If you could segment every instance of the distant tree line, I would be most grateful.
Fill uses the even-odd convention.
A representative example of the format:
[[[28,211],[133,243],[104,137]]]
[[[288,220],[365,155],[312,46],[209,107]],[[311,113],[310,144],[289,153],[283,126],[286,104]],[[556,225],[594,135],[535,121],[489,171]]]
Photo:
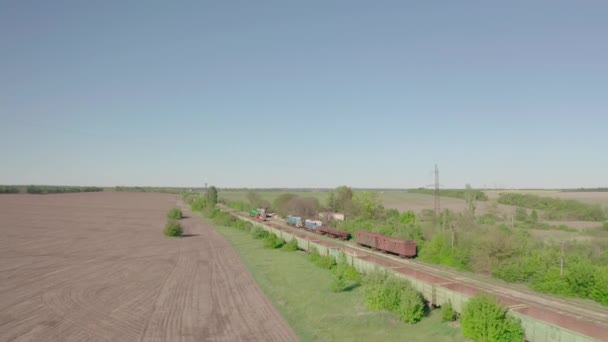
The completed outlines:
[[[602,221],[607,219],[607,215],[599,205],[586,204],[575,200],[565,200],[557,198],[539,196],[530,194],[512,193],[501,193],[498,200],[498,203],[533,209],[544,210],[544,219],[557,220],[573,220],[596,221]]]
[[[89,186],[85,187],[73,186],[57,186],[35,185],[31,185],[26,187],[26,192],[30,194],[48,194],[67,193],[90,192],[99,192],[105,190],[100,187],[95,187]]]
[[[586,188],[568,189],[564,189],[560,191],[564,192],[608,192],[608,188],[603,187],[599,187],[597,188]]]
[[[0,194],[13,194],[20,193],[20,189],[18,186],[0,185]]]
[[[130,186],[115,186],[114,189],[115,191],[124,192],[148,192],[163,193],[180,194],[188,191],[186,188],[166,187],[152,187]],[[199,187],[196,191],[202,191]]]
[[[439,194],[440,196],[456,198],[462,199],[466,199],[467,193],[471,196],[477,201],[487,201],[488,199],[487,195],[483,191],[479,190],[475,190],[471,193],[466,191],[468,189],[440,189]],[[434,195],[436,190],[432,189],[419,188],[417,189],[409,189],[408,192],[413,193],[418,193],[423,194]]]

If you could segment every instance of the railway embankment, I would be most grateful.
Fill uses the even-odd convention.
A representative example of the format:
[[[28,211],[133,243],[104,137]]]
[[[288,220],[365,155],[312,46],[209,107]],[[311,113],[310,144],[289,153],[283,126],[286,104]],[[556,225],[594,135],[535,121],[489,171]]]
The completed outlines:
[[[346,254],[347,261],[360,272],[385,271],[402,278],[409,280],[416,289],[421,292],[430,305],[441,306],[450,300],[456,312],[460,312],[469,299],[480,293],[488,293],[496,296],[501,303],[509,308],[509,313],[521,320],[527,340],[543,342],[555,341],[564,342],[575,341],[579,342],[608,341],[608,311],[588,310],[566,300],[556,298],[552,300],[547,295],[532,296],[528,293],[484,283],[476,279],[470,279],[461,275],[438,271],[427,265],[389,256],[357,246],[351,243],[325,238],[304,230],[293,228],[277,222],[270,221],[262,222],[252,219],[239,211],[227,210],[232,214],[242,220],[247,221],[288,241],[296,239],[300,250],[311,251],[314,247],[320,254],[337,257],[342,253]]]

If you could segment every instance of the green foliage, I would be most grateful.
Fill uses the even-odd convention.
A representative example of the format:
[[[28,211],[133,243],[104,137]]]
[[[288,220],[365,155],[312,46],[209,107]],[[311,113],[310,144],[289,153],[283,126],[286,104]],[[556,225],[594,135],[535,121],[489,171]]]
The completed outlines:
[[[522,246],[521,251],[512,255],[497,266],[492,273],[499,278],[511,282],[520,282],[527,283],[534,289],[540,292],[550,293],[558,295],[592,299],[604,305],[608,305],[608,287],[606,286],[608,278],[608,272],[605,265],[605,261],[601,256],[594,258],[590,253],[589,245],[582,242],[579,246],[575,244],[565,248],[565,256],[563,274],[560,270],[561,246],[552,244],[530,243],[526,246]]]
[[[337,276],[335,276],[332,280],[330,286],[330,287],[333,292],[340,292],[345,291],[347,287],[347,283],[345,279],[341,277]]]
[[[381,201],[376,193],[372,192],[359,192],[353,197],[353,202],[356,206],[359,217],[365,219],[374,219],[382,217],[384,212],[384,208]]]
[[[608,286],[605,284],[608,284],[608,266],[601,267],[596,267],[594,275],[594,282],[596,285],[589,292],[589,297],[594,300],[604,305],[608,306]]]
[[[30,194],[43,194],[66,193],[91,192],[98,192],[103,191],[103,188],[95,187],[89,187],[67,186],[53,186],[35,185],[31,185],[26,187],[26,192]]]
[[[0,185],[0,194],[13,194],[20,193],[20,188],[16,186]]]
[[[406,287],[405,291],[401,295],[401,299],[400,304],[396,312],[399,316],[402,322],[413,324],[418,322],[424,317],[425,311],[425,304],[424,299],[420,293],[416,291],[411,287]]]
[[[269,233],[264,239],[264,247],[266,248],[275,249],[283,247],[286,243],[286,241],[276,236],[275,234]]]
[[[337,265],[336,261],[333,257],[329,256],[321,256],[316,249],[312,248],[311,249],[309,257],[309,260],[316,265],[321,268],[330,270],[331,269],[335,266]]]
[[[425,304],[422,296],[413,288],[409,282],[390,276],[385,273],[380,273],[377,272],[366,275],[363,280],[364,288],[364,300],[367,306],[372,310],[386,310],[392,312],[397,313],[402,321],[408,323],[417,323],[424,315]]]
[[[361,279],[360,275],[354,267],[345,263],[339,262],[333,269],[334,275],[335,273],[337,277],[344,279],[346,281],[350,281],[356,283],[360,283]]]
[[[282,250],[289,252],[294,252],[298,250],[298,244],[297,239],[294,238],[288,242],[283,246]]]
[[[448,233],[437,232],[429,242],[424,245],[419,254],[419,258],[424,261],[431,263],[449,266],[464,270],[469,269],[469,252],[468,250],[457,245],[453,249],[451,246],[451,240],[445,235]]]
[[[515,211],[514,218],[515,220],[520,221],[527,221],[528,219],[528,215],[527,210],[521,207],[517,207]]]
[[[215,186],[212,186],[208,188],[205,194],[205,198],[206,202],[209,206],[214,206],[217,204],[218,200],[218,192]]]
[[[327,200],[327,207],[330,211],[337,212],[347,212],[351,213],[354,207],[353,202],[353,191],[350,187],[344,186],[340,186],[333,192],[329,196]]]
[[[163,231],[164,235],[172,237],[177,237],[182,235],[183,233],[183,229],[179,222],[172,220],[171,220],[167,222]]]
[[[276,199],[274,208],[278,214],[284,217],[290,215],[306,218],[315,218],[317,217],[321,207],[318,199],[314,197],[302,197],[290,194],[283,194]]]
[[[450,300],[448,300],[448,302],[443,305],[442,305],[441,309],[442,319],[443,322],[451,322],[456,320],[457,318],[457,314],[453,308],[452,304]]]
[[[275,212],[279,215],[283,217],[285,217],[291,214],[289,211],[290,211],[289,204],[297,195],[289,193],[284,193],[280,195],[273,201],[273,202],[272,206]]]
[[[418,246],[422,246],[424,243],[424,239],[421,226],[413,212],[407,212],[397,216],[392,214],[383,219],[379,219],[375,220],[371,219],[357,218],[337,222],[336,227],[341,230],[348,231],[354,237],[356,230],[364,230],[406,239],[415,240]]]
[[[477,192],[475,192],[470,185],[471,184],[466,184],[466,186],[464,194],[464,198],[466,202],[467,209],[467,213],[472,216],[476,215],[475,214],[477,198]]]
[[[608,218],[606,212],[598,205],[592,205],[573,200],[564,200],[556,198],[539,196],[530,194],[512,193],[501,193],[498,200],[499,203],[540,210],[544,210],[546,219],[565,220],[601,221]]]
[[[115,186],[114,191],[121,192],[152,192],[161,193],[182,194],[187,193],[193,190],[191,188],[185,189],[186,188],[164,187],[150,187],[134,186],[130,187],[124,186]]]
[[[207,207],[207,203],[206,199],[202,196],[200,195],[196,195],[192,200],[191,207],[192,211],[201,211]]]
[[[244,202],[240,201],[232,201],[227,205],[231,208],[242,212],[246,212],[249,211],[250,207],[250,205]]]
[[[507,315],[507,309],[497,303],[494,298],[486,295],[479,295],[470,299],[463,309],[460,320],[463,335],[472,340],[478,342],[494,342],[503,341],[507,342],[516,341],[521,342],[524,336],[524,332],[519,320],[511,316]]]
[[[252,235],[254,239],[264,239],[270,235],[270,233],[260,228],[257,227],[252,230]]]
[[[259,193],[252,190],[249,190],[246,195],[246,197],[250,204],[252,208],[263,208],[267,209],[270,208],[270,202],[266,200],[262,198],[262,197]]]
[[[538,214],[536,210],[534,209],[533,209],[530,216],[530,222],[534,223],[538,222]]]
[[[477,223],[481,224],[492,225],[496,224],[497,220],[498,222],[498,217],[494,216],[496,215],[489,214],[485,214],[481,216],[478,216],[477,219]]]
[[[443,189],[439,191],[440,196],[456,198],[465,199],[466,195],[466,189]],[[487,201],[488,199],[487,195],[481,190],[476,190],[472,189],[472,193],[476,201]],[[434,195],[434,189],[428,189],[420,188],[418,189],[409,189],[408,192],[413,193],[417,193],[430,195]]]
[[[166,215],[168,219],[173,220],[178,220],[182,218],[183,218],[183,214],[181,210],[178,208],[173,208],[169,210]]]

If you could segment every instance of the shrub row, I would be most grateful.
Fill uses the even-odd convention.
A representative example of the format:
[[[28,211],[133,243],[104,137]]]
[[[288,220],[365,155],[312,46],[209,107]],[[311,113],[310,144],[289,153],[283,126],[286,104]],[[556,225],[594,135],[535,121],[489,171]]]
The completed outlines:
[[[533,209],[545,210],[544,218],[558,220],[574,220],[597,221],[601,221],[608,218],[606,214],[599,205],[593,205],[584,203],[574,200],[564,200],[556,198],[540,196],[530,194],[512,193],[501,193],[498,200],[498,203]]]
[[[89,192],[98,192],[103,191],[103,188],[97,187],[89,187],[67,186],[49,186],[31,185],[26,187],[26,192],[30,194],[41,194],[64,193],[68,193]]]
[[[16,186],[14,186],[0,185],[0,194],[11,194],[20,193],[20,188]]]
[[[440,196],[456,198],[465,199],[466,189],[444,189],[439,191]],[[468,191],[472,191],[476,201],[487,201],[488,199],[487,195],[483,191],[472,189]],[[428,189],[420,188],[418,189],[411,189],[407,192],[413,193],[417,193],[431,195],[435,194],[435,189]]]

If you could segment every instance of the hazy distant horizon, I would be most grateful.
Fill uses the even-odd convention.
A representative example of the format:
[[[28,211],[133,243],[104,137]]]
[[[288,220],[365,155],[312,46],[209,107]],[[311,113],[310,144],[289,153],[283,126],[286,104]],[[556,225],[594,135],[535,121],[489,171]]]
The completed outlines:
[[[0,3],[0,74],[4,75],[0,83],[0,184],[51,184],[111,186],[200,186],[206,182],[221,187],[287,187],[332,188],[341,185],[371,188],[418,188],[433,184],[433,165],[438,164],[443,188],[482,187],[527,188],[587,188],[608,186],[608,95],[608,1],[589,4],[546,1],[494,3],[462,1],[438,5],[430,2],[394,2],[382,3],[309,1],[305,2],[202,2],[186,3],[106,1],[100,2],[19,2]]]
[[[344,184],[333,187],[228,187],[222,187],[211,184],[208,184],[208,187],[215,186],[218,190],[229,191],[255,190],[266,191],[323,191],[332,190],[340,186],[348,186],[355,190],[396,191],[411,190],[420,189],[420,187],[391,188],[377,187],[357,187]],[[0,183],[2,185],[25,187],[32,185],[39,186],[79,186],[84,187],[89,186],[100,187],[110,189],[118,187],[137,188],[164,188],[168,189],[172,188],[187,189],[204,189],[205,185],[195,186],[168,186],[146,185],[126,185],[106,186],[91,184],[10,184]],[[556,191],[567,190],[597,190],[604,192],[608,187],[597,186],[599,187],[573,188],[501,188],[479,187],[473,187],[473,189],[486,191],[515,190],[527,191],[540,190]],[[441,187],[440,190],[453,189],[460,190],[466,187]],[[424,189],[432,190],[435,188],[426,187]]]

